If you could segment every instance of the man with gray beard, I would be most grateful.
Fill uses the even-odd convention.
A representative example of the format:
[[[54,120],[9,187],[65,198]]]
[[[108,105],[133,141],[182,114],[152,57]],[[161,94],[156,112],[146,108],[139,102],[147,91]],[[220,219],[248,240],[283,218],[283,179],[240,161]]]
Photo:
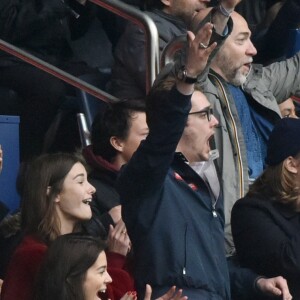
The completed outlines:
[[[231,235],[230,220],[231,209],[236,200],[243,197],[247,191],[250,183],[263,171],[266,149],[266,142],[275,122],[281,118],[278,104],[293,95],[300,96],[300,52],[290,59],[263,67],[262,65],[252,64],[253,58],[257,52],[250,39],[251,35],[247,22],[242,16],[235,12],[229,12],[233,22],[233,30],[211,62],[209,74],[198,80],[202,88],[213,107],[215,116],[220,122],[215,131],[214,143],[219,152],[219,157],[217,161],[224,198],[226,222],[225,226],[227,255],[235,253]],[[202,11],[194,19],[195,29],[203,18]]]

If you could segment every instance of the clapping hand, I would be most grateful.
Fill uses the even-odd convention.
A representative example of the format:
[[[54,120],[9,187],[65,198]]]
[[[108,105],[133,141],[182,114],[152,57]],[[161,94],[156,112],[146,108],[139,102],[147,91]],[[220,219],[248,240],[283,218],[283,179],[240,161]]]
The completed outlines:
[[[127,232],[125,224],[121,218],[116,224],[114,228],[112,225],[110,225],[107,243],[108,243],[108,250],[112,252],[118,253],[122,255],[126,256],[129,251],[131,247],[131,243],[128,235]]]
[[[177,292],[175,286],[174,286],[168,290],[165,294],[155,300],[186,300],[189,298],[186,296],[182,296],[182,291],[180,288]],[[152,290],[151,286],[147,284],[146,286],[146,290],[144,300],[151,300]]]

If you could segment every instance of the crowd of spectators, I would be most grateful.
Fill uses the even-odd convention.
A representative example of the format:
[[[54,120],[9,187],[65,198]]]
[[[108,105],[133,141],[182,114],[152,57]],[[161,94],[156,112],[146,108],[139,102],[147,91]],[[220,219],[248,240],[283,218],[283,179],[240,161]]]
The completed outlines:
[[[94,119],[91,131],[91,145],[79,148],[76,134],[70,152],[61,152],[65,145],[58,145],[55,152],[45,148],[50,131],[77,130],[77,126],[64,128],[56,124],[58,113],[66,103],[72,103],[72,117],[79,110],[76,88],[12,55],[0,50],[0,89],[12,90],[18,97],[16,112],[20,114],[21,166],[17,182],[21,202],[18,212],[8,212],[4,202],[0,207],[0,260],[1,300],[59,299],[162,300],[209,299],[215,300],[272,299],[300,299],[299,281],[300,277],[299,243],[300,153],[298,112],[300,92],[300,51],[292,55],[288,52],[290,33],[300,27],[300,3],[295,0],[270,1],[212,0],[148,0],[128,3],[148,14],[158,28],[160,55],[167,46],[177,50],[174,56],[158,75],[150,91],[146,95],[146,40],[143,30],[87,0],[2,0],[0,4],[0,38],[79,78],[101,78],[101,67],[92,65],[73,49],[73,42],[86,35],[95,19],[115,25],[113,29],[102,24],[112,45],[114,60],[105,90],[120,99],[114,103],[107,103]],[[5,157],[10,154],[0,147],[0,177],[2,168],[6,168]],[[7,112],[4,104],[0,113]]]

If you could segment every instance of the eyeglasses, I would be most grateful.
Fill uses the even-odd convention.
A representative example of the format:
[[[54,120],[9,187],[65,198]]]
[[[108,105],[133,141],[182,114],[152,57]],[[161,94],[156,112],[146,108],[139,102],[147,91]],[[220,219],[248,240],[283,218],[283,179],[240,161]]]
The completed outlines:
[[[198,114],[199,114],[204,117],[205,116],[206,116],[208,121],[211,121],[211,117],[213,114],[213,109],[210,107],[208,107],[202,110],[189,113],[189,115]]]

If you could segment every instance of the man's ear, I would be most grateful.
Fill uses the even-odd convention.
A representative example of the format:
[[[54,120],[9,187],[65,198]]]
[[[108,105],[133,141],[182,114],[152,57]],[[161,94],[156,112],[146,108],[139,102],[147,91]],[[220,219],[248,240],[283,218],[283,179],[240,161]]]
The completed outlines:
[[[284,160],[284,166],[289,172],[293,174],[297,174],[298,172],[297,164],[299,163],[298,161],[291,156],[290,156]]]
[[[171,5],[171,1],[173,0],[161,0],[161,1],[166,7],[170,7]]]
[[[115,136],[113,136],[110,138],[110,142],[111,144],[117,151],[122,152],[123,152],[123,148],[124,144],[123,143],[120,139]]]

